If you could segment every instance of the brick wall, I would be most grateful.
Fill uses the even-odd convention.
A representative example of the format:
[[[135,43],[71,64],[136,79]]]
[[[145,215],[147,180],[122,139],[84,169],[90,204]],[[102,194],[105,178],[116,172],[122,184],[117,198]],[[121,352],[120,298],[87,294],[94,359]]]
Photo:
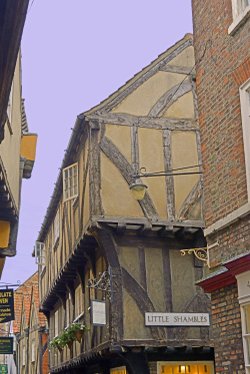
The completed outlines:
[[[245,373],[244,366],[243,350],[242,345],[241,325],[240,310],[237,298],[237,286],[233,285],[219,290],[213,293],[212,298],[212,312],[213,334],[215,349],[216,373],[227,373],[238,374]]]
[[[204,201],[206,226],[210,225],[247,202],[247,196],[242,132],[239,95],[239,85],[250,76],[250,65],[249,61],[250,53],[250,23],[249,19],[233,36],[228,35],[228,28],[232,22],[231,0],[220,1],[216,0],[193,0],[194,44],[195,50],[197,78],[196,80],[199,110],[199,118],[201,131],[202,151],[204,166]]]

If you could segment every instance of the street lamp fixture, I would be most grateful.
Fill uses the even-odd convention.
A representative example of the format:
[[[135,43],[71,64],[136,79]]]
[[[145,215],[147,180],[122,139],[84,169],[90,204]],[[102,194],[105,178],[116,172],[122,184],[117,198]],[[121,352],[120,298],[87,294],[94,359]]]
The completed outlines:
[[[147,185],[141,182],[140,178],[154,177],[169,176],[173,176],[194,175],[198,175],[202,174],[202,170],[196,171],[185,171],[185,170],[199,167],[199,168],[203,165],[198,164],[194,165],[176,168],[168,171],[147,172],[145,167],[141,167],[139,173],[133,175],[133,182],[130,186],[130,189],[135,199],[139,201],[143,199],[145,195],[147,187]]]

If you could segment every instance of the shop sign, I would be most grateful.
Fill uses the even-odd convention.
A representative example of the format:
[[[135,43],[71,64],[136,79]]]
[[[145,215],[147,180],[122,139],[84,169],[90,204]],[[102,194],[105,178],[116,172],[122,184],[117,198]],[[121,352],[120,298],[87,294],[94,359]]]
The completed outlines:
[[[13,289],[7,289],[3,290],[0,290],[0,323],[4,323],[15,319],[14,312],[14,293]]]
[[[106,303],[107,302],[103,301],[92,300],[91,305],[92,317],[92,321],[93,325],[101,326],[106,325]]]
[[[0,354],[13,354],[13,337],[0,337]]]
[[[8,365],[6,364],[0,364],[0,374],[8,374]]]
[[[208,313],[145,313],[145,325],[148,326],[210,326],[209,315]]]
[[[116,368],[110,370],[110,374],[127,374],[126,367],[125,366]]]

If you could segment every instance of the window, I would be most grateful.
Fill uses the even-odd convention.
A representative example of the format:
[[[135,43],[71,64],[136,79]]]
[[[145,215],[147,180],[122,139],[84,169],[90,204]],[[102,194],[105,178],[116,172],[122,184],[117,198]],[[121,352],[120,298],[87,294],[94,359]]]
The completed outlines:
[[[26,358],[26,350],[24,345],[22,348],[22,366],[25,366]]]
[[[34,362],[35,362],[35,340],[33,339],[31,343],[31,361]]]
[[[229,35],[230,34],[238,29],[241,24],[245,22],[246,18],[247,19],[250,12],[250,0],[232,0],[232,8],[233,22],[230,26],[228,30]]]
[[[64,201],[65,201],[76,198],[78,195],[78,165],[79,164],[75,163],[63,169],[63,197]]]
[[[250,80],[247,81],[247,82],[243,84],[240,88],[240,98],[241,106],[242,128],[243,134],[244,150],[245,156],[246,172],[247,186],[248,196],[248,200],[250,203],[250,172],[249,174],[250,166],[250,112]]]
[[[59,238],[60,234],[60,221],[59,208],[58,210],[55,217],[53,225],[53,245],[54,247],[57,242]]]
[[[42,272],[46,264],[46,254],[45,247],[44,243],[37,241],[36,240],[35,247],[35,253],[36,263],[41,266],[41,270]]]
[[[182,361],[169,361],[167,362],[158,362],[157,365],[157,374],[213,374],[214,372],[214,365],[212,361],[186,361],[188,362]]]
[[[80,283],[75,290],[75,319],[78,319],[79,316],[81,316],[84,310],[84,302],[83,298],[82,287]]]
[[[54,335],[55,337],[58,336],[59,332],[59,314],[58,310],[57,310],[54,315]]]
[[[250,374],[250,271],[247,271],[236,276],[237,280],[238,290],[238,297],[240,305],[241,313],[242,334],[243,344],[244,357],[246,370],[246,374]]]

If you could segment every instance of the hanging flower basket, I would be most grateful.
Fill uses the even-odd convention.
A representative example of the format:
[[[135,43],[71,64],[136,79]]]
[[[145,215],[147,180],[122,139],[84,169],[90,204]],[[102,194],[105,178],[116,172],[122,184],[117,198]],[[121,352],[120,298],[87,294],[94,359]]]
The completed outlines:
[[[84,324],[78,323],[72,323],[68,328],[67,330],[74,335],[75,339],[80,343],[84,334],[85,331],[88,330],[86,326]]]
[[[49,346],[53,348],[57,348],[61,353],[63,349],[66,346],[66,344],[71,351],[73,346],[73,341],[78,340],[76,341],[81,342],[83,336],[85,331],[89,329],[83,324],[77,323],[73,323],[65,329],[60,335],[52,339],[50,343],[49,342]]]

